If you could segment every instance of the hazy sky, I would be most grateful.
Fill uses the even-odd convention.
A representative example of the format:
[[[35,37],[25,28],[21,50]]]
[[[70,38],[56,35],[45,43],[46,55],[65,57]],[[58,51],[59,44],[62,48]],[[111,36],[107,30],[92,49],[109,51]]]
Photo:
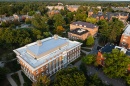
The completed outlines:
[[[130,0],[0,0],[1,1],[130,1]]]

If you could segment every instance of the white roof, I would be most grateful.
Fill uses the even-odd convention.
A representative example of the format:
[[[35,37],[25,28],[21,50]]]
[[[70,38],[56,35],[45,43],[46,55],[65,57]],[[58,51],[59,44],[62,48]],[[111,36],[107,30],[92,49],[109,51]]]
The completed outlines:
[[[127,25],[125,28],[125,32],[124,30],[123,35],[130,36],[130,25]]]
[[[58,36],[58,39],[54,39],[54,37],[51,37],[41,40],[42,41],[42,45],[39,51],[36,50],[39,50],[35,48],[37,48],[36,45],[37,42],[32,43],[25,46],[17,49],[13,51],[16,53],[18,54],[16,55],[20,54],[20,59],[22,59],[34,69],[35,68],[39,67],[39,66],[44,64],[44,65],[48,62],[49,62],[50,59],[53,59],[51,60],[56,59],[53,57],[59,57],[56,55],[60,55],[59,54],[64,52],[65,51],[69,50],[77,46],[81,45],[81,43],[75,41],[71,41],[66,38],[63,38]],[[64,42],[68,42],[68,44],[57,49],[42,57],[38,59],[36,59],[31,55],[28,53],[27,54],[27,49],[29,48],[36,53],[38,52],[38,54],[42,52],[43,53],[49,50],[54,48],[55,47],[60,45],[61,44],[66,43]]]

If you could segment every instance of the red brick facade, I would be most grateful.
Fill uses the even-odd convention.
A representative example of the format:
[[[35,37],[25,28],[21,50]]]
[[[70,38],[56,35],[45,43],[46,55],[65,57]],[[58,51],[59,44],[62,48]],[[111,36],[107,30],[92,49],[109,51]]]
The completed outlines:
[[[122,34],[122,36],[120,42],[120,46],[123,47],[128,48],[126,49],[130,48],[130,36],[126,36]]]

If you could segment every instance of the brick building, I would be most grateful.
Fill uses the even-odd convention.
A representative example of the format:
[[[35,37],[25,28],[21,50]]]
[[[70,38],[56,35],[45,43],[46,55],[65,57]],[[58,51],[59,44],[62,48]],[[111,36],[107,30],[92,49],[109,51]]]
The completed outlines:
[[[107,44],[98,51],[96,60],[98,65],[104,66],[104,62],[105,58],[106,58],[108,57],[104,57],[103,54],[104,53],[109,53],[114,49],[116,49],[114,48],[121,50],[119,51],[123,51],[126,55],[130,57],[130,49],[127,49],[123,47],[117,46],[113,45],[115,44],[108,44],[110,43]],[[128,70],[130,70],[130,67],[128,67]]]
[[[67,9],[72,12],[76,12],[80,6],[81,5],[66,5]]]
[[[128,18],[129,14],[129,13],[122,12],[118,12],[112,13],[113,12],[108,12],[104,14],[102,12],[98,12],[97,14],[88,15],[95,18],[98,20],[100,20],[104,19],[110,21],[113,19],[111,18],[117,18],[121,21],[125,23]]]
[[[126,47],[124,48],[130,49],[130,25],[127,25],[124,30],[125,30],[122,35],[121,37],[120,44],[121,47]]]
[[[98,26],[94,24],[80,21],[77,21],[70,24],[70,31],[71,31],[77,28],[81,28],[85,30],[88,30],[89,34],[93,36],[95,36],[97,34],[98,30]]]
[[[85,30],[81,28],[77,28],[73,30],[72,29],[69,33],[68,31],[68,37],[69,39],[78,40],[85,40],[89,35],[89,34],[88,30]]]
[[[64,6],[60,6],[59,5],[55,6],[46,6],[46,8],[48,8],[50,10],[64,10]]]
[[[59,70],[65,67],[71,62],[73,61],[80,56],[80,53],[81,43],[75,41],[71,41],[66,38],[63,38],[56,35],[52,36],[54,37],[50,37],[40,40],[39,40],[36,42],[28,44],[20,48],[13,50],[16,54],[18,62],[21,66],[21,68],[28,78],[33,81],[36,81],[36,78],[40,75],[44,76],[45,75],[51,76]]]

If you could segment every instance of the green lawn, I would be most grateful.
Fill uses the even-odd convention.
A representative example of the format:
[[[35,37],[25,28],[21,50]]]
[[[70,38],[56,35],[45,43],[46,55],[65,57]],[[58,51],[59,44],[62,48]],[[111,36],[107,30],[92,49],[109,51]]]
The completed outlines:
[[[11,76],[18,86],[22,85],[21,84],[18,74],[19,73],[15,73],[12,75]]]
[[[32,86],[32,82],[22,71],[21,73],[25,82],[23,86]]]
[[[92,51],[91,50],[91,49],[82,48],[82,50],[84,50],[88,52]]]
[[[80,57],[79,57],[69,64],[75,65],[74,64],[80,60],[81,60],[82,57],[87,55],[81,52]]]

